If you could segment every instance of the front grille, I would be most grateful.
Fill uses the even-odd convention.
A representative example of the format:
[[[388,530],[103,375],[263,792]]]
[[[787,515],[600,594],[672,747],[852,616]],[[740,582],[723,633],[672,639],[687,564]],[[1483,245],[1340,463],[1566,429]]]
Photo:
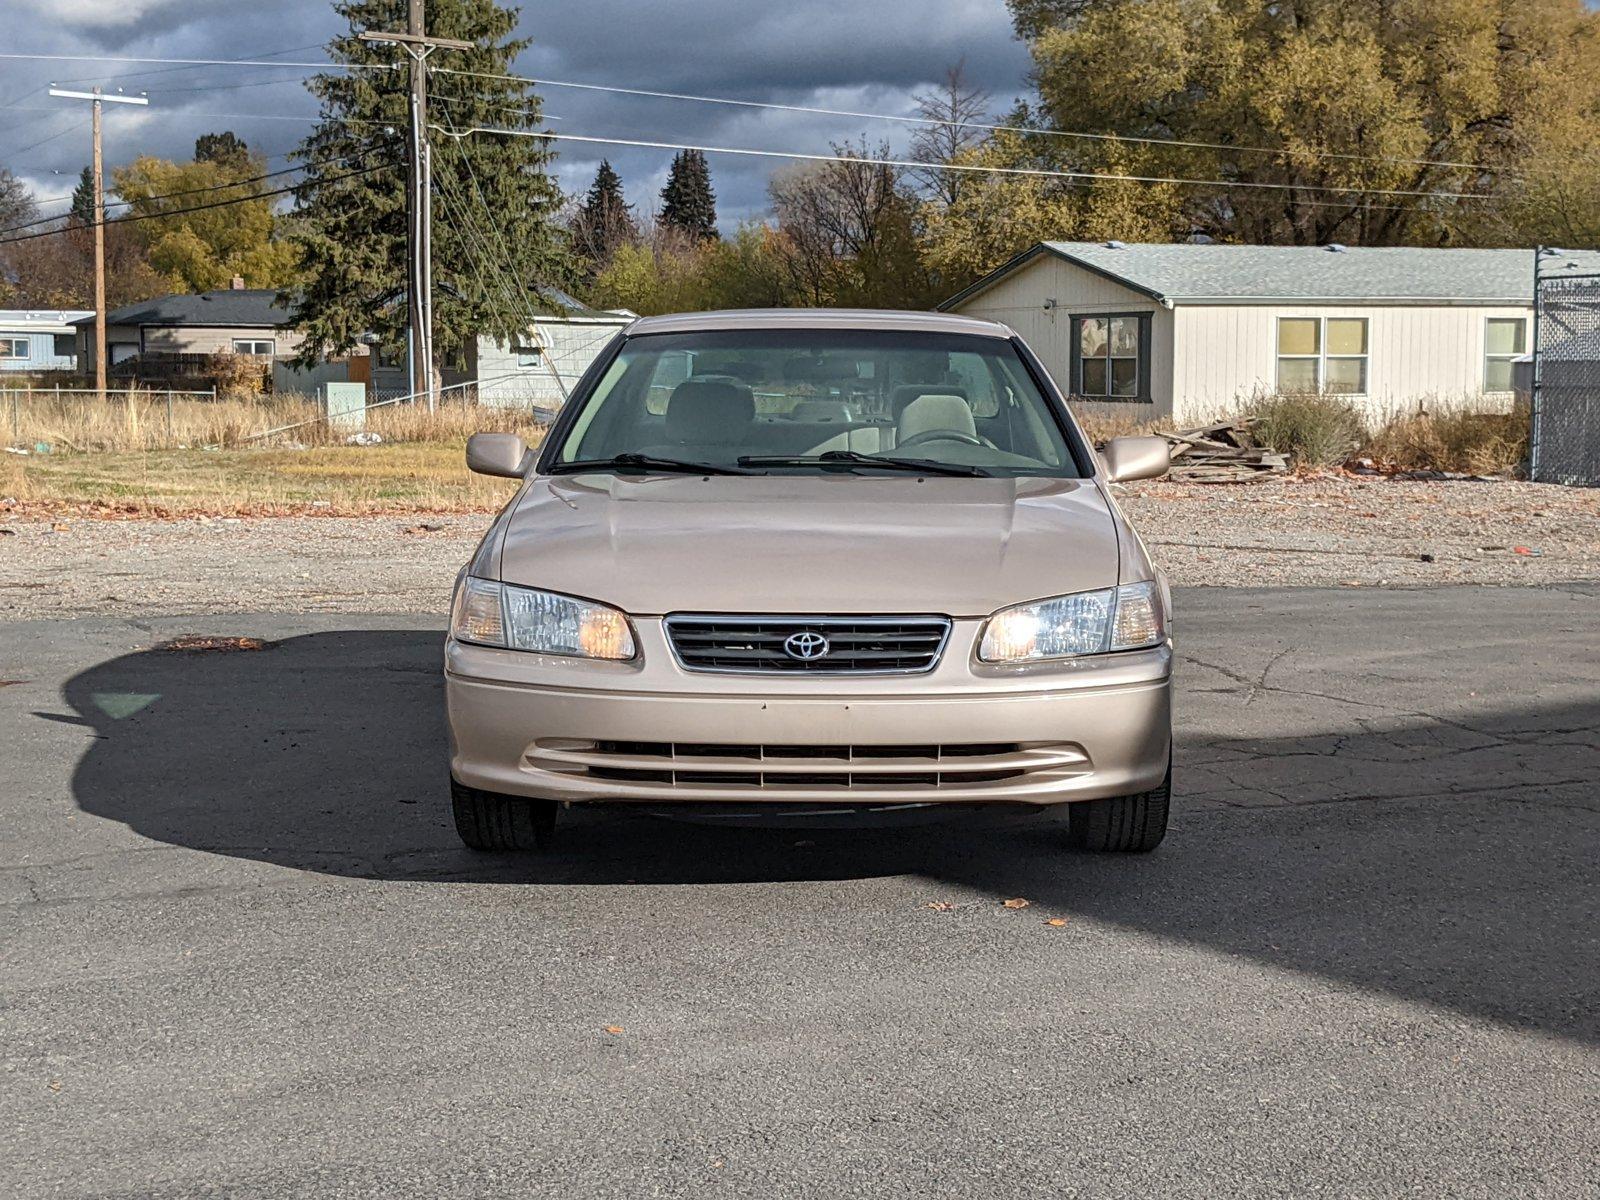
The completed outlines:
[[[960,789],[969,793],[989,787],[1004,790],[1085,774],[1092,768],[1081,747],[1069,743],[1033,744],[1002,743],[861,745],[721,744],[545,739],[529,749],[527,764],[538,769],[633,785],[652,785],[702,792],[721,788],[760,789],[767,791],[893,791],[897,789]]]
[[[941,616],[880,617],[671,615],[664,619],[665,630],[679,663],[689,671],[803,674],[894,674],[924,672],[933,669],[951,632],[951,620]],[[808,658],[785,647],[807,648],[790,640],[797,636],[818,635],[827,641],[826,651]]]

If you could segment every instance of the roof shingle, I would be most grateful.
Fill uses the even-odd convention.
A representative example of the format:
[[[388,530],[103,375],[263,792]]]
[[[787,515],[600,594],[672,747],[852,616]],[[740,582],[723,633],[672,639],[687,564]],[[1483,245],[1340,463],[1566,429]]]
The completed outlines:
[[[1393,302],[1402,303],[1453,302],[1532,304],[1534,251],[1521,249],[1452,249],[1403,247],[1292,247],[1212,244],[1154,244],[1091,242],[1045,242],[946,303],[967,299],[1041,252],[1051,253],[1167,302]],[[1542,269],[1547,275],[1565,270],[1600,273],[1600,252],[1568,252],[1547,258]]]

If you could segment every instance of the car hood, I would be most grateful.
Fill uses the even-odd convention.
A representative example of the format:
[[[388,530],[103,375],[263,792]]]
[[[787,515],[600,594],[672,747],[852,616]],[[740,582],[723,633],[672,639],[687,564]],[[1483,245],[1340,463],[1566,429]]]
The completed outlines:
[[[595,599],[641,616],[678,612],[931,613],[979,617],[1011,603],[1116,584],[1119,558],[1116,525],[1108,504],[1091,480],[873,477],[839,473],[820,476],[667,476],[587,474],[538,478],[532,482],[505,523],[499,568],[504,581]]]

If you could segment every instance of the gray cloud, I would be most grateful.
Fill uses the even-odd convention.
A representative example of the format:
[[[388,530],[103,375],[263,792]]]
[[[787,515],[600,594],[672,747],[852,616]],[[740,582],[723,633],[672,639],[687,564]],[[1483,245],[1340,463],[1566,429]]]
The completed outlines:
[[[522,15],[523,31],[536,40],[517,65],[520,72],[548,78],[895,114],[910,113],[914,94],[931,86],[951,63],[964,58],[970,78],[995,93],[997,110],[1024,89],[1028,61],[1001,0],[793,0],[784,5],[751,4],[746,0],[592,0],[584,5],[543,5]],[[43,94],[50,81],[92,82],[150,92],[151,109],[108,117],[107,154],[113,164],[143,153],[182,158],[201,132],[229,128],[269,155],[289,150],[303,135],[316,110],[296,71],[219,67],[172,71],[149,66],[0,62],[0,114],[0,160],[47,197],[68,193],[89,151],[81,114]],[[341,28],[325,0],[170,2],[151,0],[51,0],[52,17],[13,26],[12,49],[44,53],[219,58],[259,57],[296,47],[311,47],[278,58],[320,60],[320,44]],[[548,87],[540,90],[554,130],[564,133],[826,153],[830,142],[866,137],[904,147],[909,129],[893,123],[610,95]],[[653,209],[671,156],[670,151],[569,145],[562,145],[558,170],[568,191],[585,188],[602,156],[613,161],[640,211]],[[779,161],[712,155],[712,171],[725,223],[763,213],[767,178]]]

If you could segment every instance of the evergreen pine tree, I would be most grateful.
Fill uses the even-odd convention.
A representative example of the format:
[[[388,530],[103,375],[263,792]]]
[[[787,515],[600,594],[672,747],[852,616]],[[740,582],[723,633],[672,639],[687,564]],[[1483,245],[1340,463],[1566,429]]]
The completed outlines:
[[[603,159],[588,192],[575,217],[572,230],[576,250],[589,264],[592,271],[603,269],[620,246],[633,239],[638,233],[630,205],[626,202],[620,177],[608,161]]]
[[[663,201],[658,221],[662,226],[679,230],[698,241],[717,238],[715,199],[704,153],[697,150],[684,150],[675,155],[666,185],[661,194]]]
[[[215,162],[224,166],[249,165],[250,157],[247,144],[230,131],[202,134],[195,142],[194,157],[196,162]]]
[[[85,166],[82,170],[79,181],[72,195],[69,219],[72,224],[82,226],[92,225],[95,221],[93,172],[91,167]]]
[[[307,84],[322,106],[322,121],[295,153],[308,166],[296,193],[293,234],[302,247],[305,285],[290,298],[299,327],[307,333],[304,356],[352,349],[370,331],[392,348],[403,344],[406,327],[406,189],[409,70],[350,70],[314,76]],[[456,138],[433,131],[433,305],[436,362],[457,359],[480,333],[512,342],[544,306],[538,288],[563,282],[571,271],[565,238],[555,222],[562,197],[548,170],[554,155],[539,138],[478,133]],[[541,124],[539,99],[530,84],[506,77],[527,41],[514,38],[516,12],[490,0],[432,0],[427,9],[429,35],[474,41],[475,50],[438,52],[431,66],[474,74],[449,74],[435,68],[429,79],[431,122],[450,130],[480,127],[532,130]],[[340,63],[389,66],[407,60],[392,47],[361,42],[360,31],[405,28],[407,0],[338,0],[333,7],[350,29],[330,41],[330,56]]]

